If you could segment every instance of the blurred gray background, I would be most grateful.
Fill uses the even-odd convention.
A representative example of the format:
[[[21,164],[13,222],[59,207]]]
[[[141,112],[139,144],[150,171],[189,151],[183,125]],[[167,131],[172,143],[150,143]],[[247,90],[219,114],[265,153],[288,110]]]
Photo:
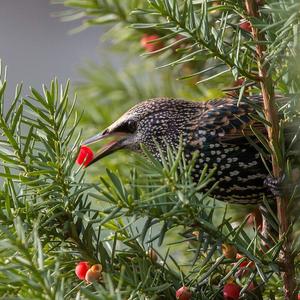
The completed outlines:
[[[8,66],[8,94],[14,91],[16,83],[24,82],[25,94],[28,94],[28,86],[34,86],[39,91],[42,83],[48,84],[53,77],[57,76],[59,80],[63,82],[69,77],[72,81],[79,79],[78,70],[79,66],[88,60],[96,60],[101,61],[101,55],[104,51],[104,45],[99,40],[102,30],[98,27],[92,28],[76,34],[70,35],[69,32],[81,23],[79,22],[61,22],[58,18],[52,17],[53,13],[66,9],[61,5],[53,5],[47,0],[0,0],[0,58],[4,64]]]

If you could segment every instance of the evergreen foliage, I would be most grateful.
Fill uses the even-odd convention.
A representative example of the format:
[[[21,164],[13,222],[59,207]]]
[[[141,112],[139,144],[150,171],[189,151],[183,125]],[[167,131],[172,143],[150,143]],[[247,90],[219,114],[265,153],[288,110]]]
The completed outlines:
[[[115,167],[126,161],[125,157],[106,160],[108,168],[93,169],[94,177],[86,175],[91,172],[75,164],[82,136],[91,136],[87,128],[106,126],[128,107],[140,100],[162,95],[204,100],[221,94],[217,90],[224,89],[242,99],[247,93],[256,94],[260,92],[259,62],[267,69],[267,82],[280,94],[294,94],[299,92],[299,63],[297,59],[299,31],[299,2],[295,0],[257,1],[261,14],[259,19],[248,15],[244,1],[174,0],[125,1],[87,0],[61,0],[56,2],[71,8],[60,11],[59,16],[68,21],[83,18],[81,29],[97,25],[110,24],[105,36],[113,42],[112,48],[127,54],[126,61],[138,61],[137,68],[125,62],[123,72],[106,65],[87,65],[81,72],[87,79],[76,86],[80,100],[70,99],[69,84],[61,85],[55,79],[40,92],[32,88],[30,96],[22,97],[22,86],[18,86],[10,106],[6,106],[6,68],[0,67],[0,160],[1,164],[0,221],[0,295],[4,299],[175,299],[175,291],[185,284],[193,292],[193,299],[223,299],[222,291],[225,283],[235,281],[242,287],[241,299],[283,299],[284,291],[281,273],[280,252],[286,240],[287,232],[271,245],[265,245],[265,239],[257,228],[249,228],[246,216],[236,225],[227,205],[222,205],[202,191],[216,171],[205,168],[198,183],[192,182],[191,173],[198,152],[188,165],[183,158],[182,150],[169,147],[166,155],[161,154],[162,165],[144,148],[144,157],[135,156],[126,171]],[[259,135],[264,151],[275,155],[280,166],[292,178],[298,128],[286,149],[282,128],[293,121],[299,101],[296,94],[284,108],[278,147]],[[87,261],[91,264],[100,263],[103,267],[103,276],[99,282],[87,283],[76,278],[74,270],[78,261]],[[162,47],[155,51],[147,52],[139,61],[137,55],[143,52],[139,42],[144,34],[156,34]],[[290,230],[293,234],[292,254],[295,258],[297,280],[299,275],[299,242],[296,237],[298,216],[294,213]],[[265,36],[263,41],[256,41],[250,32],[239,26],[243,19]],[[233,245],[241,255],[237,258],[228,258],[221,248],[225,245]],[[257,62],[256,45],[262,43],[265,55],[263,61]],[[280,221],[269,207],[268,221],[276,227]],[[299,209],[297,190],[293,190],[290,207]],[[156,262],[146,253],[153,248],[159,257]],[[230,87],[230,81],[243,77],[243,81],[236,87]],[[260,113],[260,121],[269,126],[264,114]],[[78,114],[84,102],[86,110]],[[252,283],[257,287],[253,291],[249,288]],[[156,73],[148,74],[156,68]]]

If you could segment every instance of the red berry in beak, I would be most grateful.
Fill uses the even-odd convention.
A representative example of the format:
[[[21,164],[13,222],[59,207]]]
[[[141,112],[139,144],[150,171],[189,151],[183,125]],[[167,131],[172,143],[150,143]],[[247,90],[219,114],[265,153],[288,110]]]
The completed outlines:
[[[183,286],[177,290],[176,293],[176,299],[181,300],[190,300],[192,296],[192,292],[187,288],[189,287]]]
[[[82,147],[81,145],[80,151],[76,160],[76,162],[77,164],[86,166],[93,160],[94,156],[93,151],[88,147],[84,145]]]
[[[228,283],[224,285],[223,292],[224,300],[237,300],[239,299],[240,291],[241,290],[240,286],[235,283]]]
[[[86,279],[85,278],[85,276],[87,272],[90,267],[88,262],[84,261],[83,261],[81,262],[80,262],[76,265],[75,272],[78,278],[82,280]]]

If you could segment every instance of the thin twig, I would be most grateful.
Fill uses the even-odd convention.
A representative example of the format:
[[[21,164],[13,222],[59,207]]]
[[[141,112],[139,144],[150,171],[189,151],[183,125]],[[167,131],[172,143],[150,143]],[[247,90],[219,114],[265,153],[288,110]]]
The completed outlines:
[[[278,112],[275,105],[274,96],[274,90],[271,75],[268,75],[268,64],[264,62],[265,54],[265,46],[261,43],[256,43],[256,50],[257,62],[259,73],[261,89],[264,103],[264,111],[266,120],[272,124],[268,128],[268,133],[269,143],[272,150],[272,162],[273,176],[278,179],[281,175],[283,166],[280,166],[275,149],[279,149],[278,144],[279,146],[279,123]],[[289,196],[284,196],[282,197],[276,197],[277,205],[277,212],[279,223],[279,238],[284,238],[283,246],[280,254],[281,264],[283,268],[282,277],[284,285],[284,294],[286,300],[296,300],[296,284],[294,258],[292,252],[291,219],[287,208],[289,200]],[[253,0],[245,0],[246,9],[249,16],[255,18],[260,18],[257,1]],[[265,37],[263,33],[260,33],[258,29],[252,26],[252,34],[254,41],[264,41]]]

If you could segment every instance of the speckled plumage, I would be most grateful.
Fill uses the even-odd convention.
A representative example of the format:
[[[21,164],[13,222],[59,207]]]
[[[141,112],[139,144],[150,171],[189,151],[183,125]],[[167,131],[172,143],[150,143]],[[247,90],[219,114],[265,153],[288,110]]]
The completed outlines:
[[[251,127],[265,134],[265,125],[252,119],[251,114],[256,114],[255,106],[262,106],[261,96],[249,97],[248,103],[242,101],[237,106],[237,99],[230,97],[219,100],[213,100],[206,102],[194,102],[182,100],[163,98],[151,99],[138,104],[129,110],[119,119],[106,129],[104,134],[125,132],[130,133],[122,142],[122,148],[138,151],[142,142],[159,160],[159,153],[155,142],[159,142],[161,148],[166,149],[166,142],[173,146],[177,147],[181,136],[183,140],[185,159],[190,160],[193,152],[200,151],[192,175],[197,182],[206,163],[209,168],[217,168],[213,180],[220,182],[211,195],[217,199],[240,204],[259,203],[267,191],[264,182],[268,174],[259,153],[248,139],[256,140]]]
[[[206,102],[190,102],[181,100],[163,99],[150,100],[142,103],[131,109],[128,113],[133,115],[138,114],[145,114],[139,122],[141,137],[141,142],[147,146],[159,160],[159,156],[154,140],[160,143],[161,147],[165,147],[164,140],[171,145],[177,145],[182,134],[186,160],[191,159],[193,151],[200,151],[193,172],[193,176],[197,181],[206,163],[209,168],[217,168],[213,180],[219,182],[218,186],[212,193],[217,199],[237,203],[256,203],[261,201],[263,196],[267,191],[263,182],[268,174],[259,154],[255,148],[250,143],[244,135],[255,137],[249,125],[264,131],[264,126],[250,117],[250,113],[255,113],[254,107],[242,101],[237,107],[237,100],[233,98],[228,98],[221,100],[213,100]],[[252,100],[259,104],[261,99],[257,97]],[[147,118],[147,112],[151,113]]]

